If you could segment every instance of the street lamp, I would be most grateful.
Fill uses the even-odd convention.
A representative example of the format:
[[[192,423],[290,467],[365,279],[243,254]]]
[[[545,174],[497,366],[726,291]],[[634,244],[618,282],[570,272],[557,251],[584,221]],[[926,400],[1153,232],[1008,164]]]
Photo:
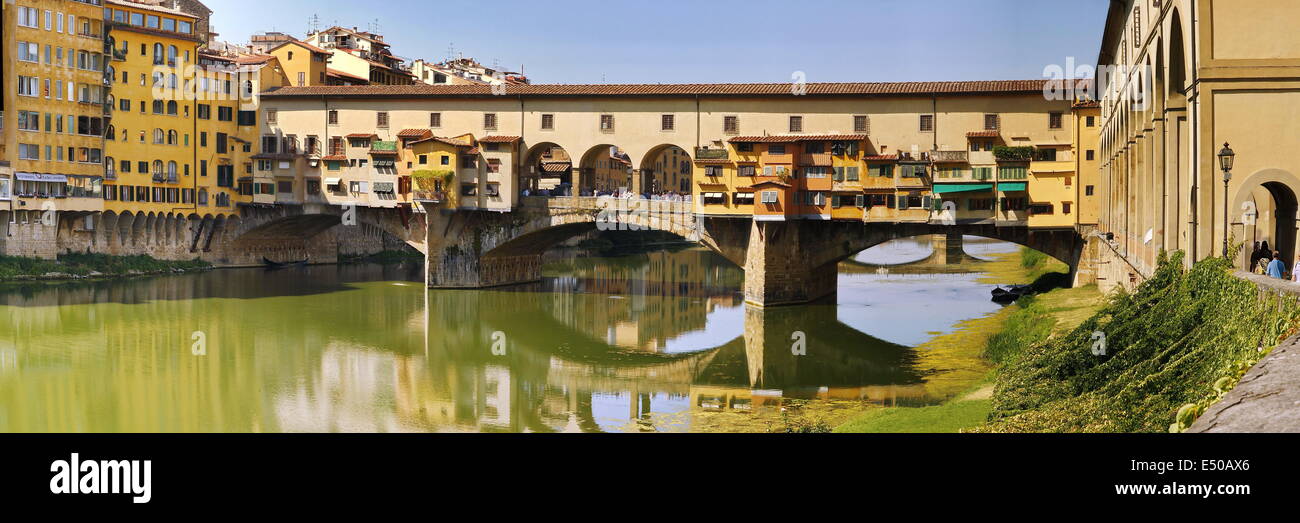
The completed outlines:
[[[1223,173],[1223,180],[1225,189],[1224,194],[1224,213],[1223,215],[1224,225],[1223,256],[1227,259],[1229,246],[1228,233],[1229,224],[1228,213],[1229,206],[1228,199],[1229,197],[1228,186],[1232,176],[1231,172],[1235,159],[1235,154],[1226,141],[1223,148],[1218,154],[1218,156]]]

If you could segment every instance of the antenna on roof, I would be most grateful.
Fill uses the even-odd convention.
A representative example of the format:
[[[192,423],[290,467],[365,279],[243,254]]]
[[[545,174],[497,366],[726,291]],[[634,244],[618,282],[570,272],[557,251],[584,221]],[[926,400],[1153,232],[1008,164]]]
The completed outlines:
[[[449,42],[449,44],[447,56],[447,60],[450,61],[454,59],[455,55],[455,49],[454,42]]]
[[[318,32],[319,28],[319,18],[315,13],[309,20],[309,28],[308,35]]]
[[[378,34],[380,30],[380,26],[379,19],[375,18],[369,25],[369,31],[373,34]]]

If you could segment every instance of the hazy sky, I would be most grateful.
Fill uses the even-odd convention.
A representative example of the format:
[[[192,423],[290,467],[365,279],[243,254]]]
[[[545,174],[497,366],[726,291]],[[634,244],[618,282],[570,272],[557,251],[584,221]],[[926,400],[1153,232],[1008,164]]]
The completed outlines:
[[[1042,77],[1043,67],[1074,57],[1081,64],[1095,64],[1108,3],[1104,0],[724,0],[698,1],[668,0],[582,0],[558,1],[472,0],[455,2],[432,0],[203,0],[214,11],[213,26],[225,41],[245,43],[252,33],[274,30],[303,37],[314,14],[323,28],[333,25],[366,29],[375,22],[398,57],[445,60],[451,47],[490,66],[522,70],[536,83],[628,83],[787,82],[795,71],[804,71],[809,82],[1032,79]]]

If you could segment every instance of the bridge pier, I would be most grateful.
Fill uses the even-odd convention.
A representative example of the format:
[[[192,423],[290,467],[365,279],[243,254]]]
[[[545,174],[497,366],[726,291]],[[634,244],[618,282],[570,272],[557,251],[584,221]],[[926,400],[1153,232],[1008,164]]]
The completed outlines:
[[[822,224],[810,221],[766,222],[754,220],[748,242],[744,266],[745,274],[744,295],[747,303],[764,307],[806,303],[836,294],[839,264],[834,262],[817,265],[811,261],[822,256],[828,234],[812,229]]]

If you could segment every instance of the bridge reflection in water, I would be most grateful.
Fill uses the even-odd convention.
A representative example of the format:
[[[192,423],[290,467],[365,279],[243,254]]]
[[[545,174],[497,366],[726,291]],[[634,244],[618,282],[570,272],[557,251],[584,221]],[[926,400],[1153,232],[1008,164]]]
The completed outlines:
[[[791,399],[845,399],[887,404],[923,404],[934,400],[926,390],[927,372],[914,349],[872,337],[839,321],[834,303],[771,309],[746,308],[740,293],[741,271],[708,251],[692,249],[612,259],[579,258],[550,265],[543,283],[492,290],[424,290],[420,267],[337,266],[275,272],[236,270],[118,282],[0,288],[0,414],[0,431],[516,431],[693,430],[700,415],[772,416]],[[193,333],[203,333],[206,353],[195,356]]]

